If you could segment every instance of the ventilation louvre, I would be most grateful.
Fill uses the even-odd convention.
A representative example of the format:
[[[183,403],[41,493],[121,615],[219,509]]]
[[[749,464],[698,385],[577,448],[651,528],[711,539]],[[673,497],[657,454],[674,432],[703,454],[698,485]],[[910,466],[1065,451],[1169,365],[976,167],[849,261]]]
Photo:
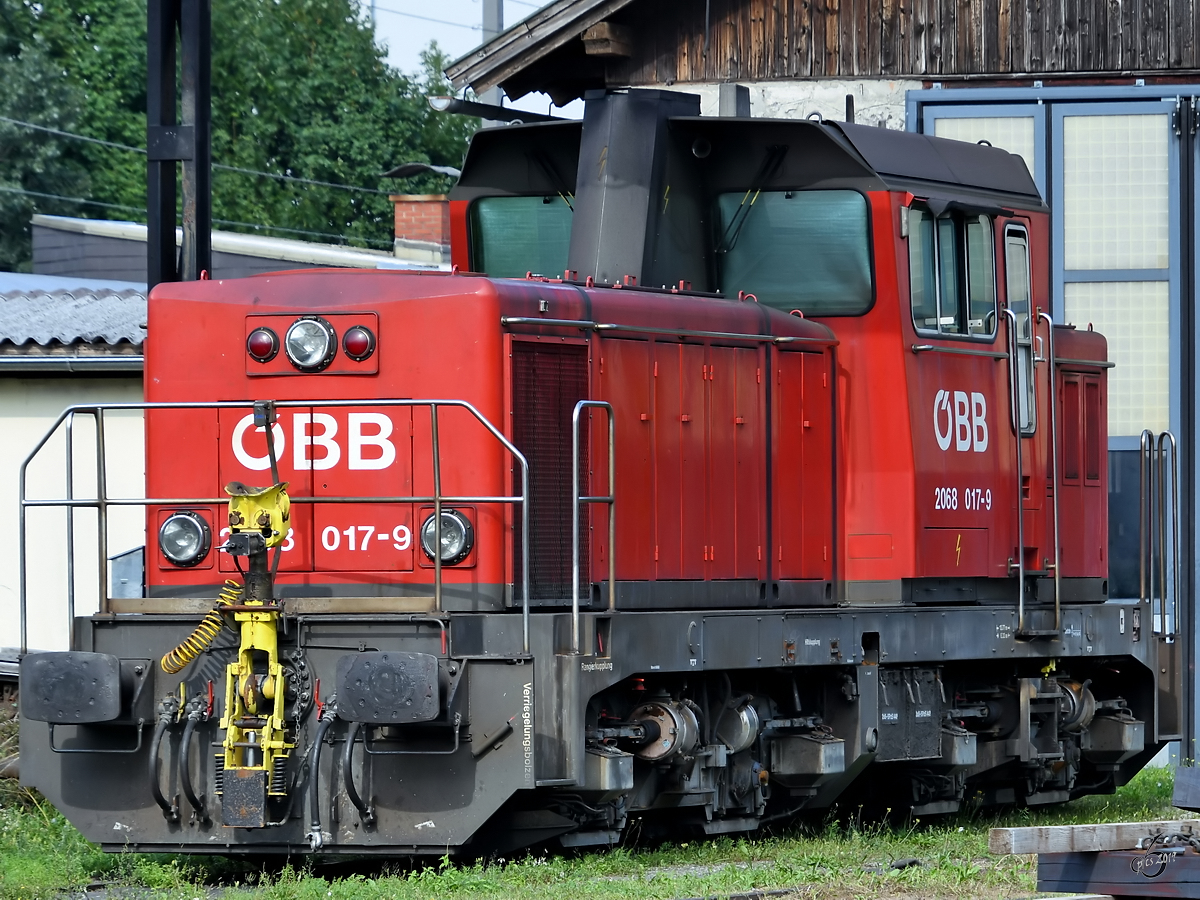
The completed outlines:
[[[530,491],[530,601],[570,601],[572,589],[571,504],[571,418],[576,403],[587,397],[587,345],[546,345],[523,341],[512,342],[513,436],[515,445],[525,455],[529,465]],[[581,542],[580,576],[581,596],[586,599],[590,590],[588,511],[581,510],[580,538]],[[587,494],[588,450],[588,428],[581,426],[581,491]],[[521,584],[521,535],[518,527],[515,544],[516,580],[518,598]],[[521,492],[518,471],[514,493]]]

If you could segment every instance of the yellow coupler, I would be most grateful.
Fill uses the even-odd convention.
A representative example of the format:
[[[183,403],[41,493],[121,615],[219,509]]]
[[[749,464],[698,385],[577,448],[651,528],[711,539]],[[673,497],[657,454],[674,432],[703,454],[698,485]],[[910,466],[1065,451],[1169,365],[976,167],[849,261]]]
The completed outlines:
[[[225,733],[224,750],[223,804],[225,824],[256,828],[265,824],[264,795],[279,796],[286,794],[285,760],[295,745],[288,742],[285,727],[285,675],[278,656],[278,608],[259,599],[248,599],[231,610],[240,630],[240,644],[237,659],[227,667],[225,713],[219,724]],[[259,491],[237,483],[227,486],[231,530],[262,533],[268,550],[279,544],[286,537],[290,503],[283,483]]]

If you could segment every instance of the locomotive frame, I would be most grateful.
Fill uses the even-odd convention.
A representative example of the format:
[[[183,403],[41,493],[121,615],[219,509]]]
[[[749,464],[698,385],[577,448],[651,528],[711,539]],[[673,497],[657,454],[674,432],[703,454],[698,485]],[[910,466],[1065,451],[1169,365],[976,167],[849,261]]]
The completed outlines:
[[[563,846],[611,845],[638,819],[643,833],[755,831],[763,822],[864,797],[934,815],[968,803],[1037,805],[1116,788],[1179,732],[1178,578],[1169,578],[1171,438],[1144,440],[1147,585],[1136,603],[1108,601],[1104,555],[1106,354],[1103,338],[1046,317],[1045,210],[1024,167],[1003,151],[831,123],[699,119],[684,95],[634,91],[591,97],[583,125],[520,126],[476,136],[452,201],[456,259],[467,262],[484,237],[471,205],[484,198],[575,197],[568,267],[562,278],[315,271],[156,287],[151,299],[146,404],[68,409],[54,428],[95,416],[98,495],[76,498],[69,452],[65,498],[26,499],[22,469],[22,513],[35,506],[97,509],[100,611],[72,618],[72,650],[24,657],[21,774],[105,848],[227,853],[480,854],[554,841]],[[770,298],[720,292],[721,262],[697,247],[726,246],[718,199],[743,191],[739,235],[755,202],[786,204],[801,193],[861,209],[870,298],[845,315],[790,315]],[[106,497],[103,416],[112,410],[146,410],[148,500]],[[119,504],[148,506],[144,591],[133,599],[107,597],[106,510]],[[366,331],[371,341],[300,362],[277,338],[303,323],[307,334]],[[918,285],[925,214],[944,242],[994,269],[945,268]],[[156,527],[185,512],[217,538],[193,559],[172,560]],[[990,282],[993,322],[956,295]],[[1027,281],[1009,279],[1009,258],[1025,260]],[[22,559],[22,636],[31,587]],[[579,174],[573,187],[560,179],[573,158]],[[932,316],[916,310],[934,284]],[[270,488],[245,486],[270,470]]]

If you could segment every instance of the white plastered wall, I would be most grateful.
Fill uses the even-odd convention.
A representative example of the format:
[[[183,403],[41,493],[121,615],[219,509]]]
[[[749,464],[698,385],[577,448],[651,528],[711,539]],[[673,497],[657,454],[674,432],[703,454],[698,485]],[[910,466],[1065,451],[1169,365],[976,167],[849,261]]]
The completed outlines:
[[[141,403],[143,395],[141,377],[66,375],[60,377],[18,378],[0,376],[0,646],[19,646],[19,471],[21,463],[66,406],[90,403]],[[66,514],[61,510],[38,509],[27,512],[28,558],[28,623],[30,648],[47,650],[68,648],[66,553]],[[109,497],[144,497],[144,444],[141,412],[106,413],[107,479]],[[86,615],[96,611],[98,574],[96,515],[91,509],[75,512],[76,615]],[[28,469],[27,494],[28,499],[55,499],[65,496],[65,438],[61,429]],[[90,417],[79,416],[74,429],[75,497],[95,498],[96,473],[95,430]],[[139,506],[110,511],[108,555],[144,544],[144,512]]]
[[[907,91],[920,89],[924,86],[917,80],[865,80],[738,82],[750,89],[751,112],[754,117],[802,119],[815,112],[828,119],[844,120],[847,94],[854,95],[855,123],[901,130],[905,129],[905,96]],[[717,116],[719,85],[714,83],[676,83],[662,88],[674,91],[699,94],[701,98],[701,115]]]

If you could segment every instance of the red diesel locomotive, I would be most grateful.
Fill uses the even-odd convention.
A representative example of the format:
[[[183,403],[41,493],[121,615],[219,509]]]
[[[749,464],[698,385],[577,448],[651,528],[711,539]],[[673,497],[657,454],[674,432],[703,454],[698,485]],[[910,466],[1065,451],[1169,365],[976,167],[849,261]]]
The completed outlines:
[[[564,846],[611,845],[636,821],[643,833],[753,831],[763,822],[869,793],[926,815],[969,803],[1037,805],[1115,789],[1180,731],[1178,666],[1164,575],[1140,599],[1108,599],[1106,343],[1097,332],[1050,322],[1048,214],[1022,161],[999,149],[831,122],[700,118],[695,96],[632,90],[589,97],[585,120],[480,131],[452,196],[453,274],[314,270],[156,287],[151,296],[146,366],[146,538],[143,587],[75,620],[71,651],[27,655],[22,662],[22,773],[92,839],[109,848],[231,853],[478,854],[553,841]],[[29,505],[112,508],[101,477],[99,496],[24,500]],[[59,422],[103,417],[106,408],[76,407]]]

